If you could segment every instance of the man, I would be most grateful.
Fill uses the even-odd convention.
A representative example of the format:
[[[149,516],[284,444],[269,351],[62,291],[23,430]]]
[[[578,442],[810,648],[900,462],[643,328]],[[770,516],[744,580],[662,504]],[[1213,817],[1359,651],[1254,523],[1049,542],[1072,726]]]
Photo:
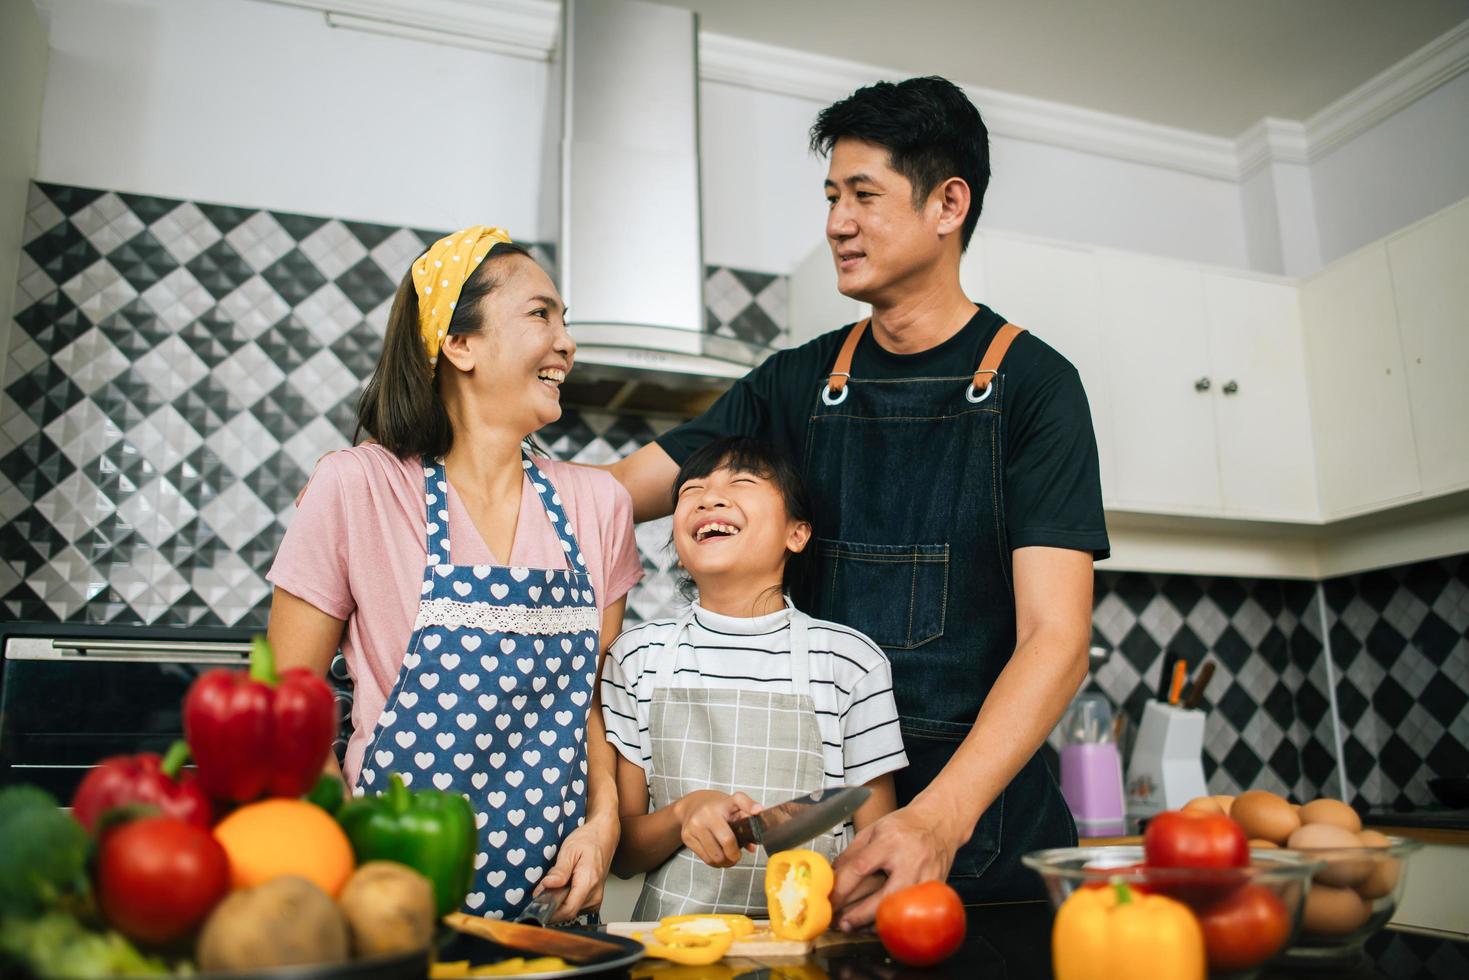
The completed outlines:
[[[959,282],[959,260],[976,226],[989,176],[987,132],[975,107],[948,81],[932,77],[869,86],[821,112],[811,132],[812,149],[829,157],[827,232],[842,294],[872,305],[871,322],[842,328],[767,359],[706,412],[610,467],[633,496],[638,521],[669,513],[669,487],[682,461],[710,439],[743,434],[772,442],[798,462],[815,498],[815,574],[795,601],[814,615],[848,624],[871,636],[889,655],[909,768],[896,773],[899,809],[862,831],[837,862],[836,904],[843,929],[871,923],[882,896],[919,881],[946,877],[968,903],[1044,896],[1039,880],[1019,862],[1027,851],[1076,843],[1075,823],[1037,751],[1086,676],[1094,558],[1108,554],[1095,444],[1085,393],[1075,369],[1056,351],[965,296]]]

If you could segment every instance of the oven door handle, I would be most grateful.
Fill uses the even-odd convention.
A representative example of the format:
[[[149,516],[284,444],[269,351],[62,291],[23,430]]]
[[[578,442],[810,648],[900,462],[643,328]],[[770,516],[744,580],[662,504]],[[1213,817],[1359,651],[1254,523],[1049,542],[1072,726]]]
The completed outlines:
[[[248,662],[250,651],[249,643],[132,640],[116,639],[52,639],[46,646],[26,644],[20,650],[21,644],[12,643],[6,655],[10,659],[122,660],[132,662],[184,663],[203,663],[241,665]]]

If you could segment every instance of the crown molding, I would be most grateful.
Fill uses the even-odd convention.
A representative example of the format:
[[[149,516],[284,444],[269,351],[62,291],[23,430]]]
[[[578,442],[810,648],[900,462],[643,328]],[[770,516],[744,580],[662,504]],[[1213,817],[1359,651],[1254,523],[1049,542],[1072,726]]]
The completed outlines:
[[[1464,22],[1302,122],[1266,117],[1233,139],[1150,123],[1142,120],[971,85],[963,86],[983,114],[992,135],[1040,143],[1215,179],[1240,181],[1271,162],[1305,164],[1314,161],[1469,69],[1469,21]],[[321,11],[331,25],[545,61],[559,43],[560,0],[259,0],[263,2]],[[905,77],[907,72],[701,31],[699,35],[700,79],[828,104],[875,80]]]
[[[1338,146],[1370,129],[1385,119],[1469,69],[1469,19],[1440,36],[1304,121],[1304,126],[1309,158],[1314,161]]]
[[[540,61],[548,60],[557,43],[560,31],[560,3],[555,0],[260,0],[272,4],[321,11],[330,26],[408,39],[487,51]]]

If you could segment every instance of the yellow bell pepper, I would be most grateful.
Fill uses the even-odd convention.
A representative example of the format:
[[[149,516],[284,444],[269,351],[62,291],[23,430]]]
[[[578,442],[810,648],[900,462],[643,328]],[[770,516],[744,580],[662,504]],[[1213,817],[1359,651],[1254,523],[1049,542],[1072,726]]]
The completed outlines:
[[[754,922],[748,916],[737,914],[688,914],[666,917],[660,920],[660,927],[672,927],[691,933],[715,933],[727,930],[733,933],[736,941],[754,933]],[[655,935],[659,935],[662,930],[655,930]]]
[[[723,958],[734,942],[734,935],[732,931],[698,934],[681,931],[674,927],[665,927],[655,929],[651,942],[646,934],[639,933],[632,936],[634,940],[644,943],[646,956],[668,960],[677,964],[698,966],[713,964]]]
[[[1101,888],[1079,888],[1061,905],[1054,919],[1052,945],[1055,980],[1107,980],[1146,974],[1152,980],[1203,980],[1207,972],[1203,934],[1197,919],[1186,905],[1164,896],[1139,894],[1120,882]]]
[[[778,852],[769,858],[765,879],[765,890],[771,929],[777,937],[797,941],[813,939],[828,929],[832,916],[830,896],[834,883],[833,871],[827,860],[817,852],[803,849]]]

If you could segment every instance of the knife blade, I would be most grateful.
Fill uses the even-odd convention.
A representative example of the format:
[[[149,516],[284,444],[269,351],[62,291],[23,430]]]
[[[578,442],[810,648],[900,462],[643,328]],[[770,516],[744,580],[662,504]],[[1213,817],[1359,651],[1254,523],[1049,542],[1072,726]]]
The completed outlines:
[[[519,951],[559,957],[572,962],[587,963],[625,952],[623,946],[561,930],[485,918],[457,912],[445,916],[443,921],[453,929]]]
[[[865,802],[871,791],[866,786],[851,787],[829,787],[763,810],[758,814],[737,820],[730,825],[740,847],[753,843],[772,853],[795,847],[840,824]]]

